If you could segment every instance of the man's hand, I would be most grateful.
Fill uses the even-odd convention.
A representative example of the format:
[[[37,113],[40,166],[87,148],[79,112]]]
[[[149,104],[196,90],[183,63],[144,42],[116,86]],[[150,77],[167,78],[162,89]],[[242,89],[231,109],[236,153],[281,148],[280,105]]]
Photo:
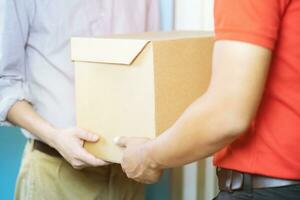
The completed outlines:
[[[61,155],[76,169],[82,169],[86,167],[94,167],[108,165],[109,163],[97,158],[86,151],[83,147],[84,141],[95,142],[99,140],[98,136],[88,132],[82,130],[78,128],[73,128],[69,129],[60,129],[62,130],[53,129],[54,133],[50,134],[57,136],[53,140],[52,146],[57,150],[58,150]]]
[[[87,167],[95,167],[99,166],[108,165],[108,163],[97,158],[87,152],[83,147],[84,141],[95,142],[99,139],[96,135],[89,133],[78,128],[64,129],[58,129],[54,128],[51,124],[46,121],[39,115],[35,112],[31,104],[26,101],[19,101],[14,104],[8,113],[7,119],[13,124],[21,127],[32,133],[46,143],[57,150],[75,169],[81,169]]]
[[[157,182],[160,178],[163,172],[163,170],[159,168],[157,164],[150,158],[147,144],[151,140],[147,138],[131,138],[121,137],[116,139],[115,143],[119,146],[124,148],[124,152],[122,162],[121,164],[124,172],[127,174],[127,177],[135,180],[142,183],[151,184]]]

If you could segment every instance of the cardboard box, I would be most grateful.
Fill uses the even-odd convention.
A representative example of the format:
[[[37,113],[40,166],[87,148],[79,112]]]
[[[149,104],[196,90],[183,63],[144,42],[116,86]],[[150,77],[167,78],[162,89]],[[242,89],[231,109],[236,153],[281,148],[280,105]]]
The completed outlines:
[[[102,139],[97,143],[86,143],[85,148],[94,155],[105,160],[119,163],[122,155],[122,149],[113,144],[113,139],[117,136],[133,136],[154,138],[170,127],[188,106],[206,90],[210,79],[211,71],[211,62],[213,43],[213,37],[212,33],[196,32],[172,32],[170,33],[148,33],[136,35],[120,35],[103,38],[72,38],[72,59],[75,63],[77,122],[79,127],[100,135]]]

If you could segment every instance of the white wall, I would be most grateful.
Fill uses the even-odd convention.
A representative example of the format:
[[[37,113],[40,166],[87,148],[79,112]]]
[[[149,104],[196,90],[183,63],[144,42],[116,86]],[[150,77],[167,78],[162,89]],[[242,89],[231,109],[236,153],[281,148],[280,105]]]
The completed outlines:
[[[180,30],[213,30],[213,0],[175,0],[175,29]]]

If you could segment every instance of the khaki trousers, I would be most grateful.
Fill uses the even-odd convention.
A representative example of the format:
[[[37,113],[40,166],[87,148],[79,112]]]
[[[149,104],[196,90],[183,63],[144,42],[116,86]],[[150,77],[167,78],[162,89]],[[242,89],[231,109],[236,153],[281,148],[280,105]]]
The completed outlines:
[[[132,180],[128,179],[122,171],[120,166],[116,164],[97,168],[90,168],[82,170],[74,170],[63,158],[52,157],[39,151],[32,149],[32,142],[28,142],[25,149],[23,159],[16,186],[15,197],[16,200],[144,200],[144,186]]]

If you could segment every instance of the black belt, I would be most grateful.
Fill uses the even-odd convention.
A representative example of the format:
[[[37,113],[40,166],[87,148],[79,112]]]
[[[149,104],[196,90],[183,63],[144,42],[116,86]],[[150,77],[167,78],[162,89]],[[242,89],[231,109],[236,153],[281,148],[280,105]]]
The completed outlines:
[[[246,179],[250,184],[252,189],[266,188],[279,187],[300,184],[300,180],[298,180],[279,179],[266,176],[250,174],[221,168],[217,168],[218,184],[220,191],[224,191],[231,192],[238,190],[242,190]]]
[[[62,157],[60,153],[55,149],[51,147],[43,142],[37,140],[33,140],[33,149],[36,150],[37,150],[51,156],[56,157]]]

